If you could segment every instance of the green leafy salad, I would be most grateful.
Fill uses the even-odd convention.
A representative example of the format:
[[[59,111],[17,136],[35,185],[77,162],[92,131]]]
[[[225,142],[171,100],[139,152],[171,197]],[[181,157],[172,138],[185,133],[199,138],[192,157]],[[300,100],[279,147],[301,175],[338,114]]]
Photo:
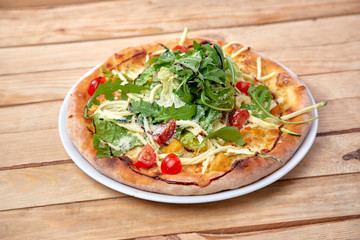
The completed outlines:
[[[97,151],[97,157],[119,157],[127,154],[133,161],[136,167],[147,169],[154,167],[160,168],[164,173],[173,174],[179,173],[184,165],[199,165],[202,173],[209,171],[209,166],[219,154],[225,155],[221,161],[226,165],[234,156],[249,156],[260,154],[261,146],[247,144],[241,133],[244,127],[252,128],[275,129],[278,135],[281,131],[287,134],[298,136],[300,135],[284,128],[284,124],[298,124],[314,120],[312,119],[302,122],[288,122],[270,111],[279,104],[273,97],[267,86],[255,81],[246,81],[240,68],[233,58],[224,52],[222,47],[215,43],[199,43],[194,41],[191,47],[183,47],[184,36],[178,47],[170,49],[162,45],[164,49],[155,54],[148,54],[146,64],[141,74],[134,74],[131,70],[127,72],[122,72],[116,69],[109,69],[101,68],[101,76],[90,84],[88,91],[91,96],[84,111],[84,117],[93,119],[93,144]],[[324,102],[293,113],[291,117],[310,111],[327,103]],[[168,163],[163,166],[169,155],[176,167]],[[212,168],[219,171],[226,168],[222,167]]]

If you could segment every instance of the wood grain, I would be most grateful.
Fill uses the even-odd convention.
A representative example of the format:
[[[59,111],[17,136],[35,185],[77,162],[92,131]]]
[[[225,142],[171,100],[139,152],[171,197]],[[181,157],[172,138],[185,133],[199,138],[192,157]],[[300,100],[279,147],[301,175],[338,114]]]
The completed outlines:
[[[360,214],[360,203],[358,199],[360,192],[360,174],[350,174],[317,178],[315,185],[313,179],[303,179],[277,182],[266,188],[244,196],[224,201],[204,204],[180,205],[158,203],[127,197],[98,201],[84,202],[0,212],[0,238],[5,239],[43,238],[60,239],[97,238],[106,239],[112,238],[121,239],[135,237],[151,236],[155,233],[159,235],[232,228],[236,227],[243,232],[249,229],[256,230],[256,226],[270,225],[274,227],[280,223],[285,227],[287,222],[304,221],[312,219],[323,219],[341,216],[352,216]],[[141,221],[141,228],[138,226]]]
[[[283,23],[266,26],[256,26],[248,28],[236,28],[216,29],[200,31],[191,31],[188,36],[200,36],[228,40],[226,41],[240,40],[252,46],[256,50],[283,63],[299,75],[338,71],[359,70],[360,60],[358,54],[352,54],[360,51],[360,38],[356,31],[360,26],[360,15],[321,20]],[[49,45],[5,48],[0,49],[0,75],[60,70],[83,68],[88,68],[89,70],[119,50],[127,47],[168,38],[180,38],[180,33],[131,38]],[[305,36],[298,39],[299,34]],[[340,35],[338,29],[343,29]],[[48,73],[51,79],[52,73]]]
[[[61,145],[58,143],[48,150],[42,155],[37,150],[46,144],[42,143],[40,147],[30,144],[29,148],[24,146],[24,152],[19,154],[22,150],[18,149],[7,155],[13,155],[4,158],[5,162],[1,162],[1,166],[8,164],[8,168],[13,170],[0,171],[0,210],[5,210],[12,209],[74,202],[88,200],[94,200],[118,197],[122,195],[96,182],[84,173],[74,164],[68,164],[41,166],[44,162],[56,161],[60,157],[56,150]],[[283,180],[288,179],[309,178],[332,175],[346,174],[360,172],[360,161],[355,159],[346,161],[342,160],[342,156],[349,152],[360,149],[360,142],[353,141],[353,139],[360,139],[360,132],[355,133],[325,136],[316,138],[315,142],[311,149],[298,166],[294,168],[291,172],[282,178]],[[32,163],[33,167],[19,165],[20,163],[27,164]],[[12,159],[14,162],[7,162],[6,159]],[[37,137],[34,137],[36,142]],[[11,164],[16,166],[11,167]]]
[[[75,69],[47,72],[41,72],[29,74],[22,74],[6,75],[0,76],[0,81],[2,84],[2,90],[0,93],[0,97],[2,100],[0,103],[0,107],[29,103],[38,103],[44,101],[62,100],[75,82],[78,79],[88,71],[87,67],[86,68]],[[328,73],[309,75],[302,75],[301,78],[309,88],[315,98],[327,100],[333,100],[345,97],[351,98],[360,96],[358,89],[360,89],[360,81],[354,81],[354,79],[360,79],[360,73],[359,69],[354,71]],[[332,90],[336,88],[336,92]],[[31,85],[26,83],[31,82]]]
[[[93,2],[100,1],[98,0],[54,0],[50,1],[44,0],[30,0],[32,1],[24,0],[11,1],[5,0],[0,0],[0,8],[20,8],[27,7],[46,6],[53,6],[69,4],[75,4]]]
[[[61,7],[12,10],[0,10],[0,24],[2,28],[2,33],[0,37],[0,46],[12,46],[92,40],[140,36],[173,32],[181,32],[186,25],[193,30],[230,27],[279,22],[339,15],[355,14],[360,12],[360,3],[355,0],[318,0],[291,2],[276,0],[265,0],[260,3],[241,0],[232,0],[221,4],[214,0],[207,1],[206,3],[187,0],[180,3],[176,1],[148,1],[144,0],[135,2],[128,0],[122,1],[109,1],[79,5],[70,5]],[[239,8],[239,11],[233,11],[234,7]],[[302,12],[298,9],[307,9]]]
[[[189,233],[165,236],[161,236],[141,238],[138,240],[170,240],[174,239],[183,240],[225,240],[229,239],[254,240],[271,240],[275,239],[280,240],[284,240],[293,239],[295,235],[297,240],[320,239],[358,239],[360,232],[359,228],[360,224],[360,219],[348,219],[350,220],[337,221],[326,223],[322,223],[306,225],[262,231],[233,234],[215,234],[193,233]]]
[[[70,159],[65,151],[60,140],[59,133],[58,129],[48,129],[46,130],[34,131],[30,131],[26,132],[2,134],[0,136],[0,152],[2,153],[1,158],[0,165],[0,169],[4,167],[15,166],[27,164],[47,162],[51,162]]]

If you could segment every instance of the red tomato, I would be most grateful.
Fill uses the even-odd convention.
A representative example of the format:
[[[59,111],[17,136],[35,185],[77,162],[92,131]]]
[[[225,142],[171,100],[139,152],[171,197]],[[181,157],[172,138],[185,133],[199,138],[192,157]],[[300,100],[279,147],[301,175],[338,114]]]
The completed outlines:
[[[189,49],[187,47],[178,45],[176,46],[172,49],[174,51],[179,50],[183,52],[187,52]]]
[[[180,173],[182,169],[182,165],[180,160],[178,156],[176,154],[172,153],[170,153],[164,158],[161,164],[161,171],[166,174],[172,174],[172,175]]]
[[[235,112],[232,116],[230,120],[231,127],[232,126],[236,127],[240,130],[247,121],[248,120],[250,116],[249,112],[245,109],[241,109],[236,111]]]
[[[247,95],[248,95],[248,90],[251,85],[250,83],[246,82],[240,82],[242,81],[236,83],[236,89],[237,87],[240,91],[241,92]]]
[[[156,162],[156,154],[153,148],[148,144],[146,144],[143,148],[138,155],[135,163],[134,163],[137,168],[145,168],[147,169],[152,167]]]
[[[174,134],[176,129],[176,122],[174,119],[170,119],[166,124],[164,123],[160,124],[154,131],[152,135],[153,139],[158,143],[160,144],[164,144],[169,141]]]
[[[95,78],[90,82],[87,90],[89,95],[92,96],[96,90],[99,84],[102,84],[106,82],[106,79],[103,77],[99,77]]]

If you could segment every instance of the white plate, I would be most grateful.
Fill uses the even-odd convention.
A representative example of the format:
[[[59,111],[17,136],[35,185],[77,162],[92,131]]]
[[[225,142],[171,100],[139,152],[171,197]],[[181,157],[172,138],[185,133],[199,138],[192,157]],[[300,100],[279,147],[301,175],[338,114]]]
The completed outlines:
[[[72,143],[67,132],[66,125],[66,110],[68,101],[71,93],[76,85],[98,67],[100,64],[92,69],[79,80],[68,93],[61,107],[59,118],[59,126],[60,138],[67,153],[79,168],[91,177],[102,184],[110,188],[125,194],[139,198],[153,201],[171,203],[187,204],[211,202],[233,198],[258,190],[276,181],[282,177],[295,167],[304,157],[311,147],[315,139],[318,127],[318,120],[314,120],[308,133],[303,142],[291,159],[278,170],[254,183],[234,190],[229,190],[212,194],[197,196],[175,196],[150,192],[131,187],[116,181],[100,173],[93,167],[88,162],[77,150]],[[314,117],[318,116],[317,110],[313,110]],[[315,104],[314,99],[309,91],[312,103]]]

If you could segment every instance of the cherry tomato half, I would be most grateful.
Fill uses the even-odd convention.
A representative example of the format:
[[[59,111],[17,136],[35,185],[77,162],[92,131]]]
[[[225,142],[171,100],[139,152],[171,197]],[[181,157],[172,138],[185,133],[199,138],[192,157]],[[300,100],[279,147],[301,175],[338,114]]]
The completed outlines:
[[[106,82],[106,79],[103,77],[96,77],[98,78],[94,78],[89,84],[87,91],[90,96],[92,96],[96,90],[98,88],[99,84],[102,84]]]
[[[187,47],[178,45],[176,46],[172,49],[174,51],[179,50],[183,52],[187,52],[189,49]]]
[[[230,125],[236,127],[240,130],[247,121],[249,119],[250,115],[248,111],[249,110],[244,109],[240,109],[240,110],[235,111],[230,120]]]
[[[166,174],[170,174],[172,175],[180,173],[182,169],[182,165],[180,160],[178,156],[176,154],[172,153],[170,153],[164,158],[161,164],[161,171]]]
[[[136,162],[134,163],[137,168],[144,168],[148,169],[152,167],[156,162],[156,154],[154,149],[148,144],[146,144],[139,153],[137,157]]]
[[[154,140],[155,141],[160,144],[164,144],[170,140],[174,134],[176,129],[176,122],[174,119],[170,119],[166,124],[164,123],[160,124],[154,131],[152,135],[152,136]]]
[[[246,82],[240,82],[242,81],[236,83],[236,89],[237,87],[240,91],[241,92],[247,95],[248,95],[248,90],[251,85],[250,83]]]

